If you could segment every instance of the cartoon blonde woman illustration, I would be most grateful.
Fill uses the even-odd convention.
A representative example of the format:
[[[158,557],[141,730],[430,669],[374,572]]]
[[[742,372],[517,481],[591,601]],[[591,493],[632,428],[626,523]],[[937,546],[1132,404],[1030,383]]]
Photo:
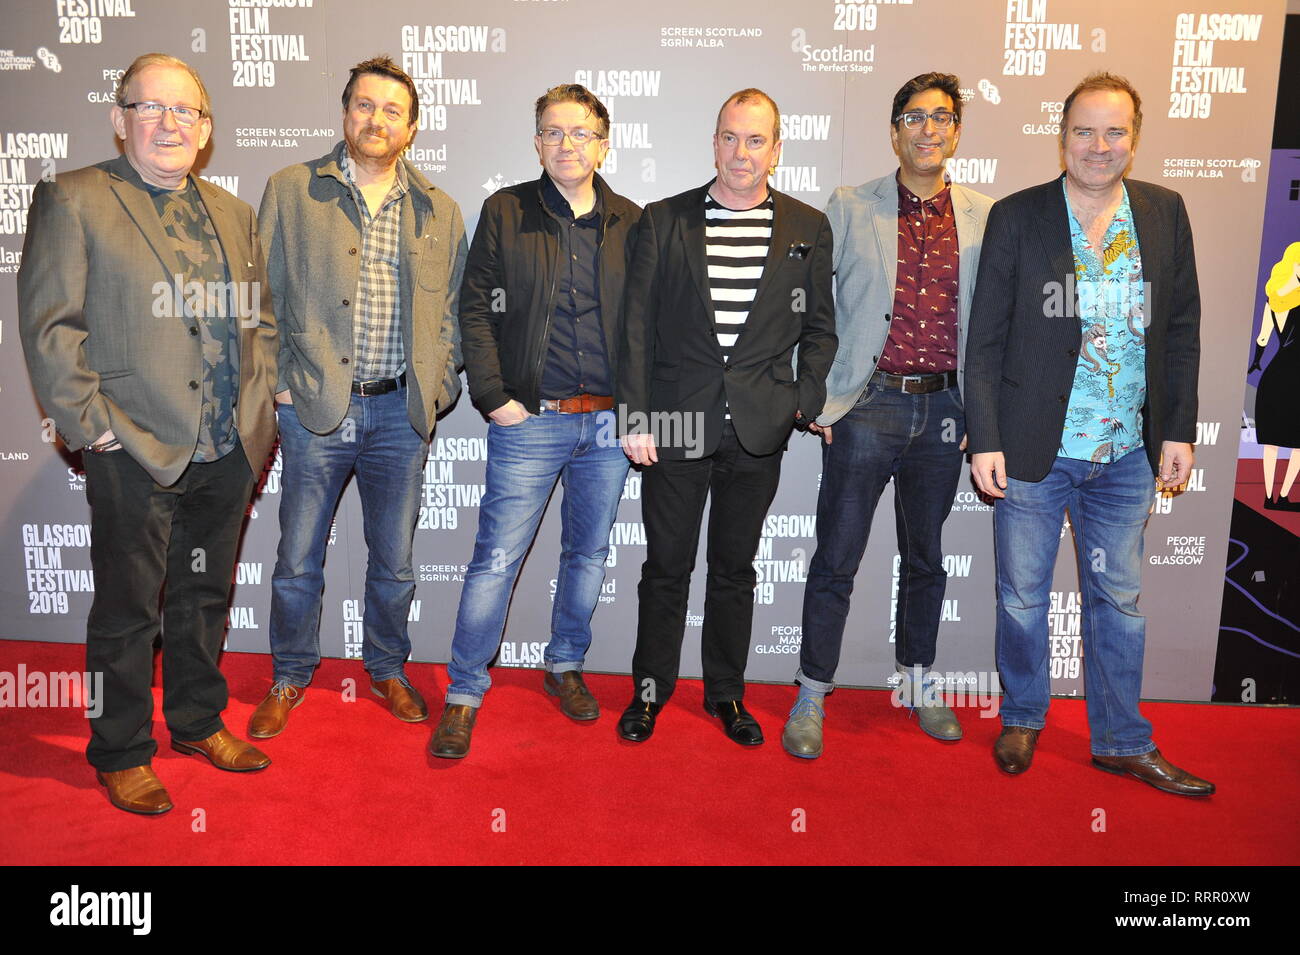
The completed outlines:
[[[1257,440],[1263,449],[1263,468],[1266,509],[1300,511],[1300,501],[1289,498],[1300,467],[1300,408],[1297,404],[1297,387],[1300,382],[1300,310],[1295,310],[1300,304],[1300,241],[1288,245],[1281,260],[1274,265],[1265,287],[1267,299],[1262,312],[1260,329],[1250,371],[1260,370],[1262,357],[1271,338],[1276,334],[1279,346],[1259,379],[1256,398],[1256,416]],[[1289,459],[1277,499],[1273,496],[1275,472],[1279,448],[1289,449]],[[1297,321],[1289,320],[1292,313],[1297,314]]]

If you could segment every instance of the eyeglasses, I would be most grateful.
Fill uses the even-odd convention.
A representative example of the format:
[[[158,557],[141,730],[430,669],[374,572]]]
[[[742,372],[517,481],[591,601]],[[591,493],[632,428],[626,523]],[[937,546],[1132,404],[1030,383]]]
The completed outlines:
[[[951,111],[941,109],[930,113],[920,110],[913,110],[905,112],[896,117],[895,122],[901,120],[907,129],[918,129],[924,126],[927,119],[931,121],[936,129],[948,129],[956,123],[956,114]]]
[[[203,115],[201,109],[185,106],[166,106],[162,104],[151,102],[136,102],[122,105],[122,109],[134,109],[141,123],[151,124],[160,122],[165,112],[170,111],[178,125],[184,127],[193,127]]]
[[[538,135],[543,144],[549,146],[558,146],[562,144],[566,136],[577,147],[583,147],[593,141],[599,141],[603,138],[597,132],[581,127],[567,131],[552,126],[539,130]]]

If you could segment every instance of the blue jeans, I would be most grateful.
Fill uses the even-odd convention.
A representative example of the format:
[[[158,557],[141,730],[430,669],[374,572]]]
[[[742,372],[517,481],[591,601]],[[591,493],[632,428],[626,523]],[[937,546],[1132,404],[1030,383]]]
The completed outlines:
[[[544,652],[544,666],[550,672],[580,671],[592,637],[590,624],[603,582],[611,527],[615,520],[629,463],[618,442],[613,411],[579,414],[541,413],[510,427],[489,423],[486,481],[473,557],[465,576],[453,642],[446,703],[478,707],[491,684],[488,667],[502,639],[509,601],[524,558],[530,548],[558,478],[563,484],[561,553],[553,602],[550,640]]]
[[[406,622],[416,586],[412,563],[413,539],[428,445],[409,423],[406,390],[405,385],[387,394],[364,397],[353,395],[343,422],[329,434],[318,435],[303,427],[291,403],[277,407],[283,462],[280,510],[281,535],[272,582],[270,637],[275,680],[307,686],[320,659],[319,637],[326,545],[335,510],[349,475],[355,472],[361,503],[368,556],[363,615],[363,662],[373,681],[404,677],[404,664],[412,651]]]
[[[964,459],[959,447],[966,427],[958,388],[914,396],[874,385],[870,385],[854,408],[832,426],[832,443],[823,444],[823,467],[817,514],[817,549],[810,564],[804,595],[800,665],[796,681],[819,693],[832,691],[855,579],[864,553],[878,499],[892,477],[895,485],[894,506],[900,560],[895,643],[896,662],[903,667],[929,667],[935,660],[938,629],[946,585],[941,539],[942,527],[950,512]]]
[[[1048,617],[1049,598],[1065,510],[1069,511],[1077,549],[1082,599],[1082,632],[1087,710],[1094,756],[1135,756],[1152,750],[1151,724],[1138,713],[1143,664],[1145,621],[1138,609],[1143,534],[1156,487],[1146,453],[1140,448],[1109,464],[1058,457],[1047,477],[1036,483],[1008,478],[1005,498],[996,502],[994,516],[997,587],[997,662],[1005,695],[1001,710],[1003,726],[1044,727],[1050,693]]]

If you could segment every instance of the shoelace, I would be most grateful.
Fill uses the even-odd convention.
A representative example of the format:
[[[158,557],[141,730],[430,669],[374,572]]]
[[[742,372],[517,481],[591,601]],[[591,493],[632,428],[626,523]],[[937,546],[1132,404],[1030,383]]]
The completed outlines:
[[[278,697],[285,698],[292,700],[296,699],[300,694],[299,688],[285,681],[279,681],[274,684],[270,692]]]
[[[800,697],[796,701],[790,712],[789,717],[793,719],[815,715],[820,718],[824,719],[824,711],[820,705],[814,700],[808,697]]]

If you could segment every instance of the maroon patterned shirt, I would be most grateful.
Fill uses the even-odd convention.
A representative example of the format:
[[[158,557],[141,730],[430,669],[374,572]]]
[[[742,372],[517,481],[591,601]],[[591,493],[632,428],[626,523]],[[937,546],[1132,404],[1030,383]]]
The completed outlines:
[[[949,185],[929,200],[921,200],[899,181],[898,186],[898,264],[894,303],[888,339],[877,366],[878,370],[899,375],[932,374],[955,370],[957,366],[957,343],[959,247]]]

